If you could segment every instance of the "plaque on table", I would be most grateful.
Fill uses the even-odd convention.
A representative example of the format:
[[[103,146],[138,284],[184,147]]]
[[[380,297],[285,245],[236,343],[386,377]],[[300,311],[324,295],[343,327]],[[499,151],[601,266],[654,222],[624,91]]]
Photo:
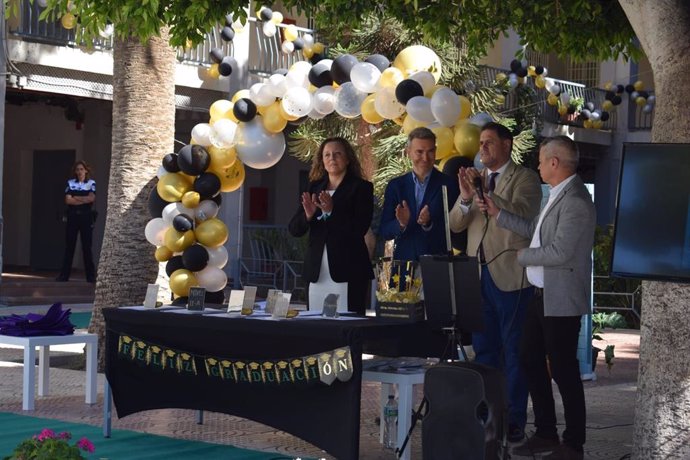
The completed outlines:
[[[242,290],[231,290],[228,302],[228,306],[227,311],[228,313],[233,312],[241,312],[242,308],[243,308],[246,291]]]
[[[159,289],[159,284],[148,284],[143,306],[147,308],[156,308],[157,297]]]
[[[189,293],[188,298],[187,309],[191,311],[203,311],[205,302],[205,297],[206,289],[201,287],[191,287]]]
[[[266,301],[265,312],[272,315],[276,302],[281,295],[281,291],[277,289],[269,289],[267,295]]]
[[[244,293],[244,298],[242,306],[242,309],[246,309],[253,310],[256,298],[257,286],[245,286],[244,289],[245,295]]]
[[[287,293],[279,293],[276,298],[276,299],[272,313],[272,319],[283,319],[287,318],[290,296],[291,298],[291,294]]]
[[[322,312],[322,317],[333,318],[338,318],[337,306],[339,294],[330,293],[325,297]]]

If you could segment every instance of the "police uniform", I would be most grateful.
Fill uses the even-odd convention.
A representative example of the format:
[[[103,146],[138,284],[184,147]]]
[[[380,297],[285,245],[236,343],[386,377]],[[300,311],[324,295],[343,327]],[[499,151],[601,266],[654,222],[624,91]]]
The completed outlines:
[[[57,279],[59,281],[67,281],[70,276],[73,258],[78,234],[81,234],[81,238],[84,266],[87,282],[95,282],[96,275],[93,261],[92,248],[92,236],[93,222],[92,203],[76,205],[67,205],[66,218],[66,241],[65,252],[61,272]],[[70,195],[74,197],[85,196],[96,192],[96,184],[94,180],[90,179],[85,182],[80,182],[76,179],[69,179],[65,191],[65,196]]]

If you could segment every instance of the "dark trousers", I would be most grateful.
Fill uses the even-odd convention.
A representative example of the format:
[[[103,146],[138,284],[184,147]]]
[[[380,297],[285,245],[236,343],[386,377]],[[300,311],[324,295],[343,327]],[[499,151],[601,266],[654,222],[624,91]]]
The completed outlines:
[[[476,356],[475,361],[504,371],[506,379],[509,408],[508,424],[525,429],[528,392],[526,377],[521,366],[519,353],[524,320],[526,310],[533,293],[533,288],[529,287],[524,289],[512,291],[502,291],[495,284],[487,267],[483,265],[481,275],[482,309],[485,328],[483,332],[472,334],[472,343]]]
[[[563,402],[566,427],[562,435],[563,443],[577,450],[582,450],[585,440],[586,409],[583,389],[577,356],[577,348],[582,316],[545,317],[542,292],[538,289],[528,307],[522,337],[521,357],[527,377],[529,392],[532,400],[535,419],[536,433],[539,437],[550,438],[557,437],[555,406],[552,389],[551,378],[556,382]],[[547,356],[551,373],[547,367]]]
[[[366,300],[371,280],[363,279],[354,280],[348,281],[348,311],[356,313],[364,316],[366,312]]]
[[[92,252],[92,226],[93,224],[91,212],[79,214],[68,214],[66,226],[65,251],[61,271],[59,277],[67,280],[70,276],[74,253],[76,246],[77,236],[81,234],[81,244],[82,248],[85,273],[87,281],[95,281],[96,276]]]

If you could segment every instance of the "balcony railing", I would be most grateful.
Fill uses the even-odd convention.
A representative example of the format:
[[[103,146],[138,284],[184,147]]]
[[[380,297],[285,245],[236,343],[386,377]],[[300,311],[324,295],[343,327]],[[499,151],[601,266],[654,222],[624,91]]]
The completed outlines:
[[[654,114],[654,109],[650,112],[644,112],[642,107],[638,106],[634,101],[630,100],[628,103],[628,128],[630,131],[641,130],[651,130],[653,124]],[[654,91],[648,91],[649,95],[654,95]]]
[[[278,24],[276,34],[272,37],[267,37],[263,32],[262,27],[262,23],[251,17],[249,25],[252,39],[250,43],[250,50],[256,50],[255,58],[249,60],[249,72],[264,77],[270,76],[277,68],[289,69],[295,62],[305,60],[304,56],[301,52],[297,51],[287,54],[282,51],[282,42],[284,39],[284,31],[287,25],[283,24]],[[306,34],[310,34],[315,38],[315,31],[311,29],[296,27],[299,37],[302,37]]]

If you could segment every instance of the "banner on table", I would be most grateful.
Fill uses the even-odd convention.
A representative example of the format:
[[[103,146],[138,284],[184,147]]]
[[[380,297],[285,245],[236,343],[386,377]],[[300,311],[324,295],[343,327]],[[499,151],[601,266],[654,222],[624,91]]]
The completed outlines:
[[[222,380],[230,383],[264,385],[302,385],[320,383],[330,385],[337,380],[344,382],[350,380],[353,374],[353,365],[350,347],[344,347],[307,356],[266,360],[233,359],[228,357],[202,356],[170,348],[120,333],[118,340],[118,354],[120,358],[157,371],[198,376],[200,373],[209,378]]]

